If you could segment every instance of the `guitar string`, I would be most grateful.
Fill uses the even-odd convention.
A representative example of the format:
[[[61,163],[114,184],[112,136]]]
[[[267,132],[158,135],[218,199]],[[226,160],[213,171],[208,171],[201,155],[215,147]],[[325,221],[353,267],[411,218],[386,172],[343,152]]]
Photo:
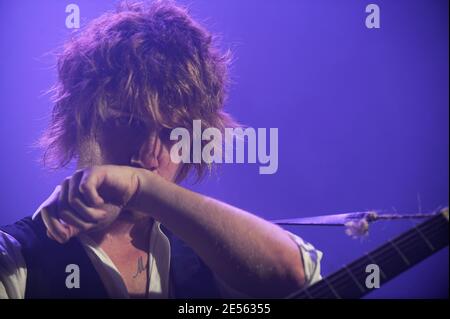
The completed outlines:
[[[397,242],[399,246],[404,246],[403,250],[414,247],[415,245],[409,243],[412,237],[418,238],[418,231],[421,231],[424,235],[428,237],[431,228],[439,227],[442,222],[442,217],[414,227],[398,238]],[[377,263],[384,263],[392,261],[392,256],[397,254],[391,245],[385,244],[371,253],[365,254],[373,259],[379,259]],[[325,283],[333,286],[338,292],[342,288],[350,287],[347,275],[341,275],[341,270],[324,278]],[[314,284],[313,286],[306,288],[311,293],[318,294],[318,298],[325,293],[329,292],[329,288],[318,286],[314,292]],[[351,272],[353,270],[349,268],[360,268],[368,261],[363,257],[347,266]],[[305,292],[301,291],[293,294],[299,295]]]
[[[347,284],[349,283],[348,278],[342,275],[342,271],[338,271],[338,272],[324,278],[324,282],[328,285],[332,285],[336,289],[343,288],[342,282],[345,288],[351,285]],[[377,250],[372,253],[367,254],[368,257],[372,257],[372,259],[379,259],[380,255],[383,257],[379,262],[385,263],[390,261],[392,262],[391,256],[395,255],[398,256],[398,254],[392,254],[396,252],[388,245],[385,247],[381,247]],[[314,290],[313,285],[309,288],[305,288],[309,290],[309,294],[311,295],[311,293],[318,294],[318,298],[324,292],[329,292],[329,288],[319,286]],[[365,258],[363,258],[352,263],[346,266],[348,268],[359,268],[367,262]],[[418,225],[412,229],[405,234],[405,236],[401,238],[404,241],[408,240],[412,236],[418,236],[414,233],[414,229],[418,227]],[[431,223],[426,227],[432,227]],[[422,231],[426,231],[424,226]],[[304,292],[300,292],[296,295],[303,293]],[[323,286],[323,282],[321,285]],[[341,281],[344,280],[344,282]]]
[[[340,271],[323,279],[327,285],[332,285],[335,289],[342,288],[342,280],[344,280],[344,286],[349,286],[348,282],[348,278],[346,278],[340,274]],[[382,257],[380,261],[384,263],[388,262],[392,260],[391,258],[395,253],[389,245],[383,248],[385,249],[376,250],[375,253],[377,254],[366,254],[373,259],[379,259],[380,255]],[[411,236],[417,236],[417,233],[414,233],[414,229],[418,228],[418,226],[415,227],[410,230],[412,231],[407,233],[405,237],[398,238],[405,242],[410,239]],[[355,262],[347,267],[355,268],[359,268],[362,266],[361,263],[365,263],[365,259],[364,259]],[[310,290],[311,293],[315,292],[321,294],[324,287],[317,286],[319,287],[315,290],[317,291]],[[422,231],[427,231],[426,228],[430,228],[433,226],[430,222],[429,226],[423,227]],[[325,289],[325,291],[329,292],[329,289]],[[405,249],[408,247],[408,243],[407,246],[403,248]],[[409,245],[409,249],[413,246]]]
[[[372,257],[372,259],[377,259],[381,256],[382,257],[379,262],[385,263],[391,261],[392,263],[392,256],[394,255],[398,256],[398,254],[392,254],[396,252],[389,245],[373,252],[377,254],[367,254],[368,257]],[[341,271],[339,271],[323,279],[327,285],[332,285],[335,289],[340,290],[337,288],[343,288],[342,284],[342,280],[344,280],[344,285],[349,286],[348,279],[343,276]],[[420,226],[416,226],[406,233],[404,237],[398,238],[405,242],[412,236],[417,236],[417,233],[414,233],[414,229],[418,228]],[[364,265],[365,261],[364,256],[362,259],[348,265],[348,268],[359,268]],[[323,287],[318,286],[317,291],[310,290],[311,294],[313,291],[320,294]],[[430,222],[429,226],[423,227],[422,231],[427,231],[426,228],[430,228],[433,226]],[[409,249],[414,246],[409,245]],[[329,289],[325,289],[325,291],[329,292]],[[407,245],[404,249],[408,248],[408,243]]]

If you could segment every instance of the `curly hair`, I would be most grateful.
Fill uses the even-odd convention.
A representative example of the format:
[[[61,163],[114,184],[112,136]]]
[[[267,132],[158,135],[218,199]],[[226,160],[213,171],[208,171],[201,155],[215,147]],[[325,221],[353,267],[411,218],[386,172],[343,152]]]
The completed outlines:
[[[43,161],[46,166],[61,168],[80,156],[80,141],[93,136],[104,121],[115,114],[126,115],[128,126],[154,132],[180,127],[191,129],[194,119],[201,119],[203,128],[215,127],[221,130],[236,125],[230,116],[223,111],[228,83],[229,50],[223,55],[216,45],[212,34],[191,18],[186,10],[168,1],[157,1],[150,3],[122,3],[115,12],[108,12],[93,20],[83,28],[73,34],[57,57],[57,82],[52,89],[54,105],[50,124],[38,142],[44,149]],[[191,168],[195,168],[199,178],[203,175],[208,164],[183,164],[178,180],[186,177]]]

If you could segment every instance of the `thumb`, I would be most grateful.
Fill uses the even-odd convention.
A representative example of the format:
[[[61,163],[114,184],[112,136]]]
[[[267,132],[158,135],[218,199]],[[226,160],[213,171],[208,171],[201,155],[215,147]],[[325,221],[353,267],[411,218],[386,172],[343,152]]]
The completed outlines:
[[[99,169],[92,168],[94,169],[83,171],[83,175],[80,181],[79,187],[79,191],[88,205],[92,207],[98,207],[104,204],[104,200],[99,194],[98,189],[103,183],[105,177],[105,173]]]

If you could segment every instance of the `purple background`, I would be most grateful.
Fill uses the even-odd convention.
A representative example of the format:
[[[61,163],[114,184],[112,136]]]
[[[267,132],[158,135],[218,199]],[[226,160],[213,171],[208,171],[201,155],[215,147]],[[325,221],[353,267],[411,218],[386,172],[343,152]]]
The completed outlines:
[[[230,203],[269,219],[317,215],[371,209],[395,209],[400,212],[428,211],[448,203],[449,158],[448,87],[448,0],[380,1],[223,0],[219,1],[180,1],[190,6],[194,15],[222,38],[223,47],[234,50],[235,59],[232,71],[233,85],[226,108],[241,122],[253,127],[279,127],[279,169],[275,175],[259,175],[257,165],[236,164],[223,166],[217,175],[192,188]],[[1,207],[0,224],[10,223],[23,216],[31,214],[70,170],[52,173],[42,169],[37,161],[40,153],[31,147],[46,124],[51,105],[47,97],[41,95],[55,80],[52,56],[44,54],[62,43],[69,32],[65,27],[65,6],[72,2],[80,5],[82,24],[115,6],[111,1],[4,1],[0,2],[0,89],[1,103],[0,130],[1,142],[0,181]],[[410,221],[373,224],[368,237],[362,240],[352,240],[344,234],[343,228],[315,227],[289,227],[292,231],[302,236],[324,252],[323,274],[328,274],[413,225]],[[368,296],[372,298],[448,297],[448,249],[445,249]],[[381,7],[381,30],[365,28],[365,5],[375,3]]]

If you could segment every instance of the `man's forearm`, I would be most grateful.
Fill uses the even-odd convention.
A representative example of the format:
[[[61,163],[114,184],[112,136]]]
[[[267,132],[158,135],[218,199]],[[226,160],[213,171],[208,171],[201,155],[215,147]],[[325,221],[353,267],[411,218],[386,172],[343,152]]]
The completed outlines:
[[[130,204],[130,208],[149,213],[193,248],[211,269],[226,283],[233,288],[251,296],[260,297],[277,297],[284,296],[292,291],[301,287],[304,282],[304,273],[299,248],[283,229],[247,212],[213,199],[193,192],[165,180],[153,173],[139,169],[139,189],[135,197]]]

